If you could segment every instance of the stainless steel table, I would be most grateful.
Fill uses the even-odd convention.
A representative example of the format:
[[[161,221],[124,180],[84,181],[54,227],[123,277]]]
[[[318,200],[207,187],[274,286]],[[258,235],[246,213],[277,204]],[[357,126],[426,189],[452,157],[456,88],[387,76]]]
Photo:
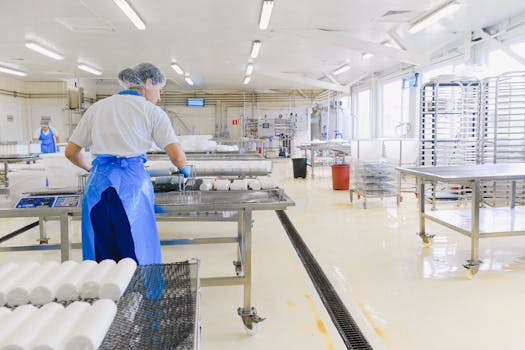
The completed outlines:
[[[4,184],[0,188],[0,193],[3,192],[7,195],[9,194],[8,167],[8,164],[12,163],[25,162],[29,163],[30,162],[34,162],[39,158],[39,154],[29,154],[25,155],[0,155],[0,160],[4,165],[3,176]]]
[[[215,237],[188,239],[177,239],[160,241],[162,245],[194,244],[215,244],[234,243],[238,244],[237,259],[234,263],[234,269],[235,275],[205,278],[201,278],[202,286],[217,286],[240,285],[244,286],[244,305],[237,310],[247,330],[256,331],[258,322],[263,320],[251,304],[251,290],[252,268],[251,262],[252,248],[252,211],[257,210],[283,210],[295,204],[281,189],[255,191],[202,191],[170,192],[156,194],[156,204],[162,213],[157,214],[157,221],[230,221],[237,222],[237,231],[235,236],[229,237]],[[23,217],[36,217],[47,220],[54,219],[59,219],[61,229],[60,244],[50,245],[38,245],[15,247],[0,247],[0,251],[34,250],[51,249],[61,249],[61,256],[62,262],[71,258],[71,248],[80,248],[80,243],[71,243],[71,219],[81,216],[81,208],[36,208],[32,209],[0,208],[0,218]]]
[[[314,142],[303,145],[298,146],[299,149],[304,150],[305,154],[305,158],[309,159],[308,158],[307,150],[310,150],[310,159],[307,165],[309,165],[312,171],[311,178],[315,178],[316,152],[321,151],[326,151],[331,153],[335,155],[334,157],[343,157],[351,154],[351,148],[350,144],[346,143],[338,142],[322,141],[320,142]]]
[[[396,168],[402,173],[413,175],[417,178],[419,191],[419,235],[425,244],[431,244],[433,235],[427,233],[425,227],[425,220],[428,219],[448,227],[471,238],[471,257],[464,266],[472,275],[478,272],[479,266],[482,262],[479,257],[479,238],[525,235],[525,207],[515,207],[515,181],[525,179],[525,163],[514,163],[512,164],[492,164],[449,166]],[[472,188],[471,209],[465,209],[425,211],[425,184],[437,182],[463,184]],[[497,180],[507,180],[512,182],[511,207],[481,208],[480,182]]]

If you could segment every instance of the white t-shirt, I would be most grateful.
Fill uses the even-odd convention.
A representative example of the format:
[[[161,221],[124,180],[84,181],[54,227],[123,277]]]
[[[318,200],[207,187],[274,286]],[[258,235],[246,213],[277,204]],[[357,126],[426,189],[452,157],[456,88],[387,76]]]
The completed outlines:
[[[49,130],[46,132],[45,132],[40,128],[36,129],[33,136],[34,139],[38,139],[40,137],[41,131],[45,134],[43,135],[48,135],[49,133],[49,131],[50,129],[55,137],[58,136],[57,130],[54,127],[50,126],[49,125]]]
[[[131,95],[120,95],[116,94],[93,104],[84,114],[69,140],[79,146],[90,149],[91,154],[108,154],[123,157],[137,156],[146,153],[151,147],[153,141],[159,148],[163,149],[169,144],[179,142],[167,115],[161,108],[146,100],[143,96]]]

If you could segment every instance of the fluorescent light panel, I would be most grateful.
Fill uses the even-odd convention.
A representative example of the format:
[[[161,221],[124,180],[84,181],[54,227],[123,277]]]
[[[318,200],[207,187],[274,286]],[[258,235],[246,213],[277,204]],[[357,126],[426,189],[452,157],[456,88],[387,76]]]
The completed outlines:
[[[453,13],[459,9],[460,5],[453,1],[449,2],[433,11],[419,20],[415,23],[409,28],[409,32],[413,34],[418,32],[433,24],[437,22],[441,19]]]
[[[250,76],[246,76],[243,81],[243,85],[244,83],[245,85],[249,83],[251,79],[251,78]]]
[[[253,73],[254,65],[252,63],[249,63],[246,68],[246,74],[244,75],[249,76]]]
[[[127,1],[125,0],[113,0],[130,20],[139,30],[145,30],[146,27],[145,24],[138,15],[131,7]]]
[[[337,69],[333,72],[334,75],[338,75],[349,70],[351,68],[348,64],[344,65]]]
[[[186,76],[185,79],[186,82],[191,86],[195,85],[194,84],[194,83],[191,78],[190,76]]]
[[[60,60],[64,59],[64,56],[60,54],[50,50],[32,41],[29,41],[24,45],[28,48],[32,50],[48,57],[52,58],[56,60]]]
[[[178,75],[183,75],[184,73],[184,72],[180,66],[176,63],[172,63],[171,66],[173,70],[175,70]]]
[[[274,1],[272,0],[264,0],[263,3],[260,19],[259,28],[262,30],[266,30],[268,27],[273,7]]]
[[[100,75],[103,73],[96,69],[83,64],[79,64],[78,67],[80,69],[95,75]]]
[[[1,72],[13,75],[20,76],[27,76],[27,73],[13,69],[1,66],[0,67],[0,72]]]
[[[258,56],[262,43],[258,40],[256,40],[254,41],[253,42],[250,57],[254,59]]]

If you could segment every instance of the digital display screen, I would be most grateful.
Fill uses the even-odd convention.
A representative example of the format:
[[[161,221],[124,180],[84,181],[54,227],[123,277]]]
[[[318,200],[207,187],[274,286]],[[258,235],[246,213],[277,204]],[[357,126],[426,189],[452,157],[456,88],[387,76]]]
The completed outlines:
[[[80,200],[80,196],[58,196],[55,203],[54,207],[56,208],[61,207],[78,207],[79,205]]]
[[[20,199],[16,206],[16,208],[50,208],[54,205],[55,197],[26,197]]]
[[[204,98],[187,98],[186,105],[189,107],[203,107],[205,106],[205,102]]]
[[[262,123],[262,128],[268,129],[269,127],[270,129],[270,124],[266,122],[264,123]]]

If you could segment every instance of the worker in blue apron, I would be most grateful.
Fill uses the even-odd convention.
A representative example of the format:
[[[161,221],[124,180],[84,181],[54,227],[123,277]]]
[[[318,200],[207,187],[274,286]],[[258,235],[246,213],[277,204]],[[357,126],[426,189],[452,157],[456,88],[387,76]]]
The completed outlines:
[[[82,241],[83,259],[101,261],[105,259],[119,260],[126,257],[132,258],[140,265],[161,264],[160,242],[156,224],[154,206],[154,194],[150,176],[144,166],[146,159],[145,153],[151,148],[152,142],[165,151],[172,162],[185,176],[189,176],[189,169],[186,165],[186,158],[167,115],[162,109],[154,104],[160,100],[160,92],[166,81],[163,73],[155,65],[143,63],[131,68],[127,68],[119,73],[119,81],[126,89],[114,95],[99,101],[91,106],[84,114],[66,146],[65,155],[74,164],[90,172],[84,191],[82,206]],[[80,150],[87,147],[95,157],[91,164]]]
[[[54,130],[49,125],[48,121],[42,121],[40,129],[35,133],[34,139],[41,141],[41,153],[53,153],[57,152],[57,148],[56,144],[58,141],[58,136]]]

